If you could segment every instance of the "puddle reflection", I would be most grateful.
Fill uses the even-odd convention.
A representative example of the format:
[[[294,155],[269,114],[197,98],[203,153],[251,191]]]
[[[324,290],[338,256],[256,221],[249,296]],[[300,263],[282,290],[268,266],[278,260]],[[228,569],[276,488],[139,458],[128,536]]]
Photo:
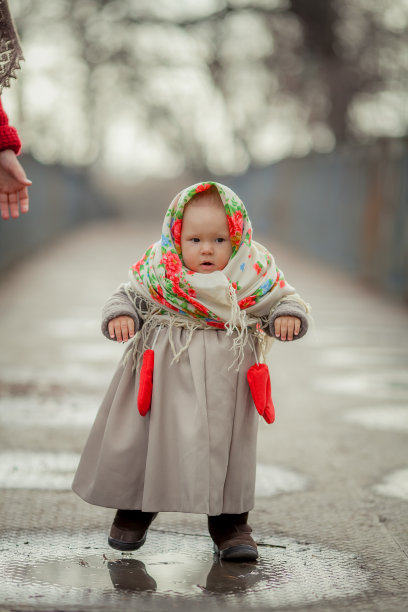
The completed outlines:
[[[148,574],[145,565],[142,561],[135,559],[127,558],[108,562],[108,568],[110,577],[113,585],[117,590],[134,591],[138,592],[145,591],[157,591],[157,584],[153,577]]]
[[[270,587],[285,583],[289,581],[289,573],[283,568],[277,567],[271,572],[271,567],[266,568],[261,562],[236,563],[223,561],[214,555],[214,561],[206,580],[206,590],[209,592],[223,594],[242,593],[248,590],[253,590],[257,583],[268,581]]]
[[[290,581],[290,575],[283,567],[275,567],[273,573],[273,585],[271,585],[271,567],[265,568],[261,562],[229,562],[220,560],[218,556],[214,555],[212,564],[204,583],[195,585],[204,592],[218,594],[234,594],[243,593],[248,590],[253,590],[256,584],[267,580],[270,586],[277,586]],[[140,559],[127,558],[108,562],[109,575],[113,585],[118,591],[149,592],[157,592],[157,583],[153,575],[153,571],[148,572],[145,564]]]

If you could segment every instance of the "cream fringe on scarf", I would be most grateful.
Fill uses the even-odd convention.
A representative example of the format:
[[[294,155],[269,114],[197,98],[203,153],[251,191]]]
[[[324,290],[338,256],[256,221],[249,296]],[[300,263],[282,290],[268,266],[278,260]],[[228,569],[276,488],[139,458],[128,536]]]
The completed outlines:
[[[165,314],[158,314],[163,310],[163,306],[147,299],[136,292],[134,287],[127,283],[121,286],[143,322],[142,328],[138,330],[133,339],[133,348],[125,354],[125,364],[132,355],[134,372],[140,370],[142,356],[145,350],[154,348],[158,328],[167,327],[169,341],[173,354],[173,359],[171,363],[178,362],[182,354],[189,348],[194,331],[199,330],[205,330],[210,333],[218,330],[203,322],[189,317],[171,313]],[[258,317],[250,316],[238,306],[236,293],[232,287],[229,293],[231,304],[231,316],[225,326],[227,336],[231,336],[233,340],[232,350],[234,356],[229,369],[234,367],[238,370],[244,358],[244,350],[251,335],[256,341],[257,350],[252,340],[250,346],[254,349],[256,361],[264,362],[274,340],[268,336],[260,328],[261,321]],[[173,338],[173,328],[183,328],[189,330],[185,344],[180,350],[176,349]],[[300,302],[307,308],[306,304],[301,299],[294,296],[289,296]],[[145,308],[141,308],[141,297]],[[156,336],[153,334],[156,329]]]

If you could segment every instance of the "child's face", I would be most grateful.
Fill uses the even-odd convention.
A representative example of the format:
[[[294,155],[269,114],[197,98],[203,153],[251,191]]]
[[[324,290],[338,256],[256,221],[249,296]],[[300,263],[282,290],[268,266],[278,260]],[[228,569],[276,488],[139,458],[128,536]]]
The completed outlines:
[[[181,234],[181,243],[182,255],[185,266],[194,272],[207,273],[223,269],[227,264],[232,253],[232,249],[226,213],[222,206],[206,205],[202,201],[199,205],[192,204],[187,206],[183,216]]]

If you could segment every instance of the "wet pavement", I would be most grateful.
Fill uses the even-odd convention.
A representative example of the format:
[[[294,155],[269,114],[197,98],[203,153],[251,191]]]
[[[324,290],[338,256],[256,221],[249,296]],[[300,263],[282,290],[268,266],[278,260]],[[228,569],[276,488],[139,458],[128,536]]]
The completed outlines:
[[[96,410],[123,349],[100,336],[98,316],[103,302],[126,276],[127,268],[157,236],[157,226],[132,227],[130,223],[107,223],[90,225],[50,246],[18,266],[0,285],[0,508],[0,610],[167,610],[270,609],[332,611],[408,611],[408,311],[404,306],[387,300],[341,273],[331,271],[278,245],[269,245],[288,278],[312,305],[316,325],[310,335],[298,343],[275,344],[269,357],[277,421],[270,426],[260,422],[256,498],[256,506],[250,518],[261,554],[258,563],[223,563],[214,557],[204,516],[162,513],[153,524],[144,547],[129,555],[110,550],[106,539],[114,511],[90,506],[70,492],[70,482]]]

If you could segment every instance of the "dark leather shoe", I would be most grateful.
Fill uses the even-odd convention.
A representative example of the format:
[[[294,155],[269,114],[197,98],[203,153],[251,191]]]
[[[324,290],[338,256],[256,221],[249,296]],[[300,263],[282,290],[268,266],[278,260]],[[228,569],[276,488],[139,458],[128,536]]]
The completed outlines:
[[[242,514],[223,514],[216,516],[208,516],[208,523],[209,532],[214,543],[214,549],[221,559],[232,561],[247,561],[256,560],[258,557],[257,545],[251,536],[252,530],[247,522],[248,516],[247,512]]]
[[[138,550],[145,542],[148,528],[157,515],[157,513],[144,512],[137,510],[118,510],[113,521],[108,540],[109,545],[113,548],[118,550],[125,551]]]

